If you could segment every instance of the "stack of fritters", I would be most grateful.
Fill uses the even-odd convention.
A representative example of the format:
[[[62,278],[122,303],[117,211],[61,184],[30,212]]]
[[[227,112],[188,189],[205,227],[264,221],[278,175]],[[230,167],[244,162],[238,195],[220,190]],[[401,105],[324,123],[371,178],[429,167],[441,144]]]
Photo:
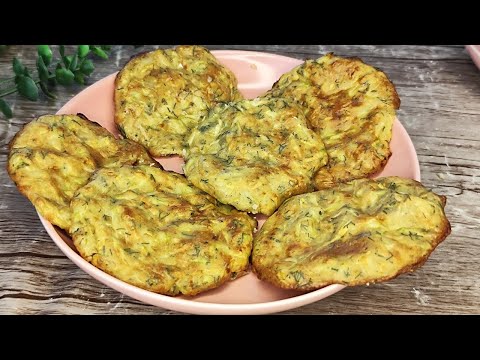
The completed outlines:
[[[41,215],[49,221],[63,229],[68,230],[71,222],[70,217],[69,203],[75,191],[86,184],[94,171],[101,167],[113,168],[125,165],[144,164],[154,166],[159,166],[141,145],[129,140],[117,139],[105,129],[96,123],[88,120],[84,115],[49,115],[43,116],[29,123],[20,131],[16,135],[10,143],[10,151],[7,167],[8,173],[19,189],[34,205]]]
[[[159,50],[137,56],[128,62],[115,80],[115,121],[121,133],[130,140],[117,140],[103,128],[81,116],[67,115],[44,116],[28,124],[11,142],[8,171],[22,193],[30,199],[42,216],[70,233],[77,249],[85,259],[106,272],[135,286],[168,295],[194,295],[217,286],[246,272],[251,254],[255,273],[261,278],[282,288],[310,290],[331,284],[359,285],[389,279],[420,266],[434,249],[450,232],[450,225],[444,213],[446,199],[431,192],[415,181],[393,177],[376,180],[365,179],[382,169],[389,157],[393,122],[400,103],[394,86],[383,73],[357,59],[340,58],[330,54],[315,61],[310,60],[284,75],[264,97],[242,101],[234,74],[218,62],[206,49],[196,46],[180,46],[175,49]],[[150,156],[142,145],[155,157],[181,153],[186,159],[185,176],[165,171]],[[254,237],[256,220],[241,211],[272,215]]]
[[[106,272],[139,287],[170,295],[192,295],[220,285],[226,281],[241,275],[248,269],[256,221],[251,217],[217,201],[192,185],[181,175],[164,171],[158,163],[150,157],[142,146],[129,140],[117,140],[105,129],[82,116],[66,115],[42,116],[28,124],[11,142],[8,171],[21,192],[30,199],[41,215],[70,234],[78,251],[85,259]]]

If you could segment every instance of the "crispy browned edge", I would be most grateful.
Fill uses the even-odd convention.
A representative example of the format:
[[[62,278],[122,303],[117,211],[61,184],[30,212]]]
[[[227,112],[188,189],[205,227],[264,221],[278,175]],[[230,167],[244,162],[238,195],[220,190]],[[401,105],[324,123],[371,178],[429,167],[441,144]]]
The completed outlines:
[[[138,284],[132,285],[139,288],[156,293],[160,294],[174,297],[185,296],[192,297],[204,292],[215,289],[231,281],[235,280],[248,274],[251,267],[250,261],[248,261],[244,269],[243,269],[236,274],[235,278],[232,278],[232,273],[228,272],[224,277],[217,282],[213,283],[206,287],[200,288],[195,291],[173,294],[170,289],[159,285],[155,287],[149,287]],[[82,258],[86,261],[90,263],[102,271],[116,278],[118,278],[116,274],[108,270],[104,267],[97,263],[87,259],[87,256],[79,249],[74,245],[76,250]],[[69,235],[72,239],[73,243],[73,237]],[[125,282],[129,283],[124,280],[120,280]]]
[[[126,67],[131,63],[149,55],[154,52],[161,51],[165,54],[165,50],[178,49],[176,48],[187,45],[180,45],[175,47],[166,49],[157,49],[149,51],[144,51],[130,57],[130,59],[126,62],[122,68],[115,77],[114,84],[113,98],[114,106],[114,122],[118,130],[123,138],[127,138],[126,134],[120,129],[120,124],[118,123],[117,114],[116,90],[117,88],[118,82],[123,75],[124,71],[126,71]],[[172,153],[170,154],[165,154],[160,157],[179,155]],[[201,47],[209,53],[211,54],[210,50],[202,46],[197,46]],[[149,149],[146,150],[150,153]]]
[[[117,112],[116,91],[119,79],[123,76],[124,71],[126,71],[126,68],[130,63],[139,59],[146,56],[151,53],[158,50],[153,50],[151,51],[147,51],[141,52],[135,55],[131,56],[129,60],[125,63],[121,70],[119,71],[115,77],[114,84],[113,98],[114,106],[114,122],[122,137],[126,139],[126,137],[123,131],[121,131],[118,121],[117,116]],[[159,49],[159,50],[163,50],[164,49]]]
[[[217,282],[213,283],[206,287],[196,289],[196,291],[175,294],[170,291],[170,288],[160,285],[153,287],[149,287],[138,284],[132,285],[141,288],[145,290],[164,295],[175,297],[183,296],[192,297],[204,292],[215,289],[231,281],[235,280],[248,274],[251,267],[250,261],[248,261],[244,269],[236,273],[235,278],[232,278],[232,272],[228,272],[224,277]],[[80,256],[85,260],[104,272],[116,278],[118,278],[115,273],[110,271],[96,262],[89,260],[87,256],[79,249],[74,245]],[[71,237],[73,243],[73,236],[69,236]],[[121,280],[123,281],[128,283],[126,280]]]
[[[312,180],[315,190],[323,190],[330,189],[338,184],[343,184],[351,181],[360,179],[365,178],[369,178],[378,174],[381,173],[392,155],[391,149],[389,147],[389,151],[385,158],[380,161],[376,167],[369,172],[364,173],[361,177],[350,177],[342,180],[334,179],[335,183],[331,186],[318,186],[317,181],[315,180],[318,172],[313,176]],[[328,162],[327,165],[328,167]]]
[[[383,80],[385,87],[392,91],[393,103],[394,109],[396,110],[400,109],[401,101],[395,86],[388,76],[384,71],[365,62],[359,57],[344,57],[336,55],[332,52],[325,54],[325,56],[331,55],[339,58],[349,60],[353,62],[359,62],[374,69],[385,76]],[[390,147],[389,146],[389,151],[385,158],[378,162],[377,166],[369,172],[364,174],[363,177],[369,177],[374,175],[382,171],[386,165],[392,154]],[[331,186],[323,187],[318,186],[314,176],[313,178],[315,187],[318,190],[331,188]],[[360,178],[356,177],[351,177],[337,182],[340,183],[344,183]],[[272,86],[273,87],[276,85],[278,81]]]
[[[231,277],[231,273],[227,273],[223,278],[216,283],[212,283],[212,284],[208,286],[203,288],[199,288],[198,290],[184,293],[179,293],[175,294],[170,291],[170,288],[167,288],[164,286],[149,287],[138,284],[132,285],[139,288],[156,293],[173,297],[186,296],[194,296],[199,294],[219,287],[230,281],[234,280],[238,278],[247,274],[248,267],[249,263],[247,266],[241,273],[237,273],[237,276],[233,280]],[[113,272],[109,271],[99,264],[88,260],[81,251],[77,250],[82,257],[82,258],[90,263],[102,271],[118,279],[117,275]],[[129,283],[124,280],[120,280],[127,283]]]
[[[10,170],[10,160],[12,153],[12,147],[16,140],[30,123],[44,116],[60,116],[64,115],[69,116],[75,115],[85,120],[89,121],[94,125],[103,128],[100,124],[95,121],[91,120],[85,115],[82,113],[78,113],[76,114],[44,114],[37,117],[33,119],[29,122],[24,124],[22,127],[9,142],[8,147],[9,152],[6,163],[6,169],[9,176],[14,183],[21,194],[30,201],[25,190],[22,186],[19,186],[15,180],[15,177]],[[54,224],[53,223],[53,219],[49,217],[42,214],[43,217],[59,229],[62,229]],[[152,161],[157,164],[163,171],[163,168],[160,163],[159,163],[152,158]],[[92,177],[96,172],[96,171],[91,174]],[[64,229],[68,234],[68,229]],[[140,146],[143,145],[136,143]],[[108,130],[104,128],[108,133]]]
[[[235,278],[232,278],[232,273],[230,272],[216,283],[213,283],[209,286],[204,288],[200,288],[196,291],[184,293],[173,294],[170,289],[163,286],[151,287],[140,285],[132,285],[139,288],[156,293],[173,297],[186,296],[192,297],[204,292],[215,289],[230,281],[232,281],[248,274],[251,267],[251,262],[252,250],[248,261],[244,269],[237,272]],[[73,241],[73,236],[68,234],[67,230],[57,227],[61,231],[63,231],[72,239],[72,243],[75,249],[82,258],[104,272],[116,278],[117,278],[116,274],[108,270],[99,264],[88,259],[88,257],[79,249],[75,245]],[[179,175],[186,179],[185,175],[177,173],[172,170],[165,170],[161,168],[163,171]],[[100,170],[98,169],[90,176],[93,177]],[[255,227],[259,225],[257,221],[253,216],[256,224]],[[252,249],[253,251],[253,238],[254,234],[252,234]],[[204,192],[208,197],[210,195]],[[203,192],[200,188],[199,190]],[[215,200],[217,199],[211,197]],[[124,280],[120,280],[125,282]]]
[[[78,113],[76,114],[46,114],[40,115],[36,117],[30,121],[24,124],[23,125],[22,127],[9,142],[8,146],[9,152],[12,148],[13,144],[18,136],[24,131],[25,127],[31,123],[32,122],[44,116],[60,116],[64,115],[69,116],[75,115],[80,117],[91,122],[91,123],[100,127],[102,127],[101,125],[94,121],[89,119],[87,116],[82,113]]]
[[[116,108],[117,110],[116,91],[118,83],[124,72],[129,64],[149,55],[149,54],[157,51],[161,51],[165,53],[165,49],[155,49],[157,50],[144,51],[130,57],[123,67],[117,74],[114,81],[113,101],[114,103],[114,122],[117,129],[123,138],[127,139],[128,138],[122,129],[118,121]],[[172,153],[170,154],[165,154],[160,157],[168,156],[177,155]],[[151,151],[145,147],[149,153]]]
[[[392,275],[383,277],[381,278],[357,281],[345,283],[332,281],[306,287],[287,286],[278,280],[274,273],[271,272],[271,269],[256,265],[253,256],[252,259],[252,267],[253,271],[259,279],[284,289],[294,290],[311,291],[316,290],[331,285],[338,284],[348,286],[357,286],[369,284],[373,284],[390,280],[395,278],[402,274],[409,272],[413,272],[424,264],[432,253],[440,243],[442,243],[451,232],[451,225],[444,211],[444,227],[439,235],[433,244],[432,249],[428,252],[414,264],[403,267],[396,273]],[[443,209],[445,209],[447,199],[446,196],[438,195],[442,201]],[[413,180],[418,183],[421,184],[420,182]]]
[[[25,129],[27,125],[43,116],[52,116],[52,114],[43,114],[33,119],[29,122],[22,125],[22,127],[9,142],[8,147],[9,152],[6,163],[6,169],[9,176],[14,183],[21,194],[30,201],[24,188],[18,185],[16,181],[14,176],[10,170],[10,161],[12,153],[12,147],[16,140],[21,134]],[[81,113],[77,113],[76,115],[86,120],[90,121],[94,124],[101,127],[101,125],[94,121],[88,119],[88,117]],[[43,215],[48,222],[53,223],[53,219]],[[73,115],[71,114],[58,114],[58,116],[65,115]],[[66,228],[65,231],[69,231]]]
[[[236,277],[234,278],[231,277],[232,273],[227,273],[221,280],[208,286],[203,288],[199,288],[198,290],[190,292],[173,294],[170,290],[163,286],[159,286],[152,288],[147,287],[142,285],[133,285],[142,289],[156,293],[173,297],[177,297],[182,296],[192,297],[204,292],[218,288],[223,285],[231,281],[235,280],[248,274],[248,270],[250,265],[248,262],[247,265],[241,272],[237,273]],[[114,277],[117,277],[116,274],[112,273],[101,267],[89,261],[91,263],[96,267]],[[86,260],[86,257],[81,256]]]
[[[359,57],[354,56],[350,57],[346,57],[337,55],[333,52],[328,53],[323,56],[334,56],[338,58],[343,59],[349,60],[353,62],[359,62],[367,66],[371,67],[385,76],[386,84],[393,92],[393,104],[395,109],[398,110],[401,104],[401,101],[395,86],[388,76],[384,71],[377,67],[372,66],[364,61]],[[315,61],[321,58],[321,57],[314,59],[307,59],[301,64],[297,66],[301,67],[306,61],[311,60]],[[285,74],[281,74],[283,75],[272,85],[272,89],[277,85],[281,78]]]
[[[386,73],[384,71],[377,67],[375,67],[369,64],[364,61],[359,57],[353,56],[355,57],[343,57],[336,55],[332,52],[331,55],[336,57],[345,59],[353,61],[360,62],[365,65],[371,67],[377,71],[385,76],[384,83],[387,87],[391,89],[393,93],[393,104],[396,111],[400,108],[401,102],[398,93],[394,84],[390,79]]]

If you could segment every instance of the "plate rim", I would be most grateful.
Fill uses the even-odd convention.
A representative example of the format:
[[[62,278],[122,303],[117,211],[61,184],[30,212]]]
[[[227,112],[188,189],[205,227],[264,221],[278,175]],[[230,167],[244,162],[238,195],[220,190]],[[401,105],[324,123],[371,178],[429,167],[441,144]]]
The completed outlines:
[[[466,50],[470,57],[473,63],[476,65],[479,70],[480,68],[480,45],[465,45]]]
[[[44,218],[36,211],[47,233],[60,250],[77,266],[83,271],[101,283],[117,291],[141,302],[171,310],[193,314],[241,315],[252,314],[271,314],[303,306],[321,300],[334,294],[345,288],[346,285],[334,284],[306,293],[284,299],[258,303],[228,304],[209,302],[205,302],[169,296],[152,292],[127,283],[99,269],[84,259],[65,242],[54,226]],[[266,52],[242,50],[210,50],[213,55],[228,56],[232,57],[246,55],[275,58],[280,58],[291,63],[301,64],[304,60],[277,54]],[[419,160],[413,143],[408,133],[396,115],[395,120],[399,129],[408,140],[407,143],[408,149],[415,157],[414,167],[413,171],[415,180],[421,181]],[[65,113],[64,109],[73,101],[92,89],[102,86],[104,82],[108,82],[111,77],[116,77],[119,71],[106,76],[85,88],[65,103],[55,114]]]

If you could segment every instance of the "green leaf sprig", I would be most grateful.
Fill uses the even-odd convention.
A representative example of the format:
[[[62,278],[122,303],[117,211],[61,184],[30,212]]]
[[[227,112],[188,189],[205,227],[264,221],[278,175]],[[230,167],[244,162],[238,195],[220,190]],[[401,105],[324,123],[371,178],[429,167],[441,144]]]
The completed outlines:
[[[13,115],[12,109],[3,98],[16,92],[33,102],[39,100],[39,91],[43,92],[48,98],[57,98],[51,91],[52,87],[58,84],[68,86],[77,83],[81,85],[85,85],[87,78],[94,72],[95,67],[90,55],[106,60],[109,56],[111,50],[111,46],[103,45],[99,46],[95,45],[78,45],[75,53],[68,55],[65,52],[65,47],[61,44],[58,49],[60,57],[58,60],[54,61],[53,53],[49,45],[38,45],[37,50],[38,56],[36,62],[36,76],[32,76],[30,70],[17,58],[13,59],[13,67],[14,77],[5,79],[0,79],[0,111],[7,118],[11,118]]]

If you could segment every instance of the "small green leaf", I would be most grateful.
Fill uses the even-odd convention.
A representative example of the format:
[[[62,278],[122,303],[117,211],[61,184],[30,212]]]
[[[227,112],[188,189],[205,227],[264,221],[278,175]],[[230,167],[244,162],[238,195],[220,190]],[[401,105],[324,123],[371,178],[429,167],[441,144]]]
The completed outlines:
[[[0,98],[0,111],[4,114],[7,119],[10,119],[13,115],[12,111],[10,107],[5,101],[5,100]]]
[[[13,60],[13,69],[14,73],[18,76],[23,75],[25,75],[25,71],[26,69],[24,65],[22,64],[20,60],[19,60],[15,57]]]
[[[75,55],[71,56],[70,61],[69,69],[73,71],[75,71],[78,63],[78,57],[76,53]]]
[[[78,71],[73,75],[75,76],[74,79],[76,83],[83,85],[85,84],[84,75],[82,72]]]
[[[48,66],[51,62],[53,55],[53,54],[49,46],[47,45],[38,45],[37,50],[39,56],[42,57],[43,60],[46,66]]]
[[[90,49],[89,45],[79,45],[77,49],[77,54],[79,58],[83,58],[87,56],[90,51]]]
[[[70,63],[71,55],[69,56],[65,56],[65,47],[64,45],[60,45],[59,47],[59,51],[61,56],[62,61],[66,69],[67,68],[68,70]],[[60,64],[57,64],[57,68],[58,66]]]
[[[48,98],[52,99],[56,99],[56,96],[51,93],[48,88],[46,84],[42,82],[40,83],[40,87],[42,91]]]
[[[47,83],[49,78],[49,72],[44,62],[43,57],[39,56],[37,59],[37,64],[36,62],[37,70],[39,75],[39,79],[44,83]]]
[[[82,63],[80,67],[80,71],[85,75],[88,76],[94,71],[95,67],[92,60],[88,59]]]
[[[103,59],[108,59],[108,55],[107,54],[104,50],[97,46],[93,46],[92,49],[91,49],[94,54]]]
[[[17,85],[18,92],[29,100],[34,101],[38,100],[38,97],[39,93],[38,88],[34,81],[29,77],[20,74],[19,79]]]
[[[72,55],[68,55],[63,58],[63,63],[64,61],[65,68],[69,69],[70,67],[70,65],[72,61],[73,57]]]
[[[56,78],[59,84],[64,85],[72,85],[74,81],[74,76],[73,72],[68,69],[62,68],[57,68],[56,71]]]
[[[100,45],[101,49],[107,52],[111,50],[111,45],[101,45],[101,47]]]

